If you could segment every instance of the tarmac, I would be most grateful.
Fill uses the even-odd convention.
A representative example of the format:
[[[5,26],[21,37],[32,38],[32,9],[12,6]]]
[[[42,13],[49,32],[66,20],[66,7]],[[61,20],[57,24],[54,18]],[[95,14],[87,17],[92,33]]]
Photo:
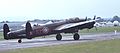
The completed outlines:
[[[36,47],[51,46],[56,45],[66,44],[79,43],[87,42],[98,41],[109,40],[119,38],[120,40],[120,32],[116,33],[110,32],[109,33],[105,33],[104,35],[104,33],[98,34],[82,35],[80,36],[80,40],[74,40],[72,35],[70,36],[64,36],[63,34],[63,37],[61,41],[57,41],[55,37],[43,38],[37,38],[29,40],[27,39],[22,39],[23,42],[21,43],[16,42],[19,41],[17,39],[11,40],[1,40],[0,43],[0,51],[9,50],[21,48],[25,48]]]

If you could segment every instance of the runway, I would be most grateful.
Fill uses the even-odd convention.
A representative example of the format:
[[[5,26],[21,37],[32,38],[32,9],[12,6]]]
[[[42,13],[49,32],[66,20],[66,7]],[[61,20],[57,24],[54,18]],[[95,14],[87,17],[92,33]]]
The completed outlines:
[[[64,36],[63,34],[63,39],[61,41],[57,41],[55,37],[47,38],[39,38],[41,39],[36,38],[31,40],[24,39],[22,40],[23,42],[22,43],[18,43],[17,40],[4,40],[2,41],[1,39],[0,44],[0,51],[12,49],[23,48],[36,47],[49,46],[55,45],[66,44],[77,43],[88,42],[95,41],[108,40],[113,39],[120,38],[120,32],[116,34],[111,32],[110,33],[100,34],[95,34],[87,35],[83,35],[79,38],[81,39],[76,41],[77,40],[73,40],[73,36],[72,35],[70,36]]]

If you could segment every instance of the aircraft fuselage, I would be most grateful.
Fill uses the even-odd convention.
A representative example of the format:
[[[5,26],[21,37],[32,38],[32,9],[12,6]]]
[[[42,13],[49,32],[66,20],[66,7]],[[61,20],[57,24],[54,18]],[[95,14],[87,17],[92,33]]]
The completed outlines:
[[[42,26],[36,26],[32,27],[32,31],[29,32],[29,36],[27,35],[26,34],[26,30],[25,29],[21,29],[16,31],[12,31],[7,33],[7,39],[20,39],[25,38],[31,39],[35,37],[44,36],[53,34],[64,33],[70,33],[79,32],[77,31],[83,27],[85,26],[79,26],[80,27],[76,26],[76,27],[65,30],[54,30],[55,28],[60,26],[60,25],[72,23],[82,22],[86,20],[74,20],[70,21],[72,20],[66,20],[68,21],[59,22],[46,25]],[[85,28],[86,28],[87,27],[85,27]],[[30,38],[28,38],[28,37],[29,37]]]

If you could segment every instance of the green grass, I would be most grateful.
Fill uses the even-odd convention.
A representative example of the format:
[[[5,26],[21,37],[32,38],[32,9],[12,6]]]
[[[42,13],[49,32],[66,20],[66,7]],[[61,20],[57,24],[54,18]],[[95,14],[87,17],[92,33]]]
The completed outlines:
[[[0,32],[0,40],[3,40],[3,34],[4,33]]]
[[[23,49],[25,48],[20,49],[16,49],[2,52],[3,53],[120,53],[120,39],[116,39],[112,40],[108,40],[104,41],[92,42],[83,43],[73,44],[59,45],[53,46],[39,47],[29,48]]]

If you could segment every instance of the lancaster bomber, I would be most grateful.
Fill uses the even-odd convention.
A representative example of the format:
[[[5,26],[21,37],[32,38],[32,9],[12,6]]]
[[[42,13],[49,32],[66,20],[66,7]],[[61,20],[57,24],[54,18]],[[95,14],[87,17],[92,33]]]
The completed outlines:
[[[22,41],[21,39],[25,38],[30,39],[41,36],[45,36],[53,34],[56,34],[56,38],[57,40],[61,40],[62,38],[61,32],[62,33],[72,33],[73,35],[74,40],[79,40],[80,36],[78,33],[78,31],[86,28],[89,29],[93,28],[96,21],[95,17],[96,17],[95,15],[93,20],[87,20],[87,18],[85,19],[78,19],[80,18],[71,19],[60,22],[50,23],[52,24],[47,24],[42,26],[36,25],[32,27],[29,21],[27,22],[25,28],[18,30],[14,31],[10,31],[9,28],[10,27],[6,24],[4,24],[3,29],[4,40],[5,38],[6,40],[13,39],[19,39],[18,42],[19,43],[23,42]]]

